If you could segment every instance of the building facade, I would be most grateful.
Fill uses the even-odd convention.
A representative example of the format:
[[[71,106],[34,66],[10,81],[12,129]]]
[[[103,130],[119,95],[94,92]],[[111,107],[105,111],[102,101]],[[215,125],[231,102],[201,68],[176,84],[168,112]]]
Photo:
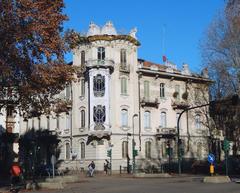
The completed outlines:
[[[103,170],[103,164],[107,156],[107,151],[111,149],[112,163],[112,169],[118,171],[120,167],[126,167],[129,159],[132,165],[133,152],[132,147],[137,150],[136,162],[137,168],[143,169],[149,165],[154,165],[158,166],[168,161],[170,154],[171,160],[176,162],[177,156],[177,119],[182,110],[188,107],[208,102],[208,87],[211,82],[204,70],[200,76],[189,71],[188,65],[184,64],[182,70],[178,70],[175,64],[167,61],[162,64],[157,64],[147,61],[138,58],[138,48],[140,44],[136,37],[136,28],[126,35],[118,34],[112,23],[108,21],[102,28],[93,23],[90,24],[87,35],[79,38],[78,45],[73,50],[73,60],[72,65],[80,67],[81,71],[76,77],[76,81],[69,85],[58,97],[72,102],[67,112],[54,114],[33,118],[21,123],[21,130],[32,128],[41,128],[55,131],[61,140],[60,146],[61,150],[59,158],[62,162],[62,167],[73,169],[82,167],[86,169],[91,160],[95,161],[97,170]],[[200,109],[184,113],[179,124],[183,158],[194,158],[200,160],[206,158],[208,151],[208,129],[205,124],[207,111]]]

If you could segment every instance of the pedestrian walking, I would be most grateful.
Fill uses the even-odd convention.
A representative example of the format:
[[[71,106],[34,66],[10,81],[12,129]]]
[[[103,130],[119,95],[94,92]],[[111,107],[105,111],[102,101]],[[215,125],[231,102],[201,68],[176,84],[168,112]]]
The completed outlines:
[[[18,162],[16,161],[15,160],[12,164],[10,171],[11,178],[10,176],[11,183],[11,187],[12,187],[17,184],[20,183],[21,179],[20,174],[21,176],[22,171]]]
[[[89,168],[88,172],[90,177],[93,177],[93,175],[95,168],[95,164],[93,160],[88,166],[88,170]]]
[[[110,169],[110,164],[108,160],[106,158],[104,165],[104,170],[106,174],[108,174]]]

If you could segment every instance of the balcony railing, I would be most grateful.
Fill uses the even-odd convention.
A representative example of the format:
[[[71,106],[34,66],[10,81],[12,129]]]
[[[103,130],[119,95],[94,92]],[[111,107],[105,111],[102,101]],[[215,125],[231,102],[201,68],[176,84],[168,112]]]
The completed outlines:
[[[120,64],[119,67],[119,71],[127,73],[130,73],[130,65],[126,64],[122,63],[124,64]]]
[[[174,100],[176,101],[172,101],[172,105],[173,109],[185,109],[189,107],[190,106],[188,102],[189,101],[182,101]]]
[[[157,128],[156,137],[159,138],[175,138],[177,136],[177,132],[176,128],[168,128],[159,126],[159,128]]]
[[[90,68],[97,67],[108,67],[113,68],[114,66],[114,61],[112,60],[106,59],[104,60],[88,60],[86,63],[86,67]]]
[[[158,108],[160,102],[159,102],[158,98],[150,98],[142,97],[140,101],[142,107],[143,106],[149,106]]]

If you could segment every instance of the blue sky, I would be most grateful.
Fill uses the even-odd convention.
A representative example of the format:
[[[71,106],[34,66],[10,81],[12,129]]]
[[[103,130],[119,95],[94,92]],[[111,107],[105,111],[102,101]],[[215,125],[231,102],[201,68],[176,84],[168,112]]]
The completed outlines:
[[[64,24],[65,29],[71,28],[79,32],[87,32],[89,24],[92,21],[98,25],[103,26],[107,21],[111,20],[117,30],[127,33],[133,28],[137,27],[138,31],[136,35],[141,44],[141,45],[138,51],[138,57],[147,60],[158,63],[162,63],[163,47],[165,47],[165,54],[169,60],[175,63],[180,68],[183,63],[188,63],[192,71],[199,71],[202,67],[203,62],[201,59],[199,44],[200,40],[203,38],[208,26],[217,14],[224,6],[224,0],[120,0],[64,0],[66,7],[64,11],[70,19]],[[71,57],[67,56],[67,60],[71,60]],[[163,38],[165,41],[165,46],[163,46]]]

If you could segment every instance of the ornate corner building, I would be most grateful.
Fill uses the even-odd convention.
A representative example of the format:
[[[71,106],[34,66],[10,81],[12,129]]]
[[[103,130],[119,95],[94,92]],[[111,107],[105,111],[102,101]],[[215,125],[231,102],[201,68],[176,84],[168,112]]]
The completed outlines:
[[[60,146],[61,150],[59,159],[63,160],[62,167],[74,168],[79,167],[86,168],[91,160],[95,161],[97,170],[103,170],[103,164],[107,156],[107,151],[111,148],[112,164],[112,169],[117,171],[121,167],[126,167],[129,157],[132,164],[133,153],[132,146],[139,152],[136,158],[136,166],[143,169],[149,165],[159,165],[168,161],[170,156],[172,162],[177,162],[177,119],[182,110],[188,107],[208,102],[208,88],[211,81],[204,70],[200,75],[190,72],[188,65],[184,64],[182,70],[178,70],[174,63],[166,61],[162,64],[157,64],[138,58],[138,48],[140,44],[136,37],[136,28],[126,35],[118,34],[112,23],[108,21],[102,28],[91,22],[87,34],[79,39],[78,44],[73,50],[73,60],[72,65],[80,67],[81,71],[77,76],[77,80],[67,87],[58,97],[72,101],[67,113],[53,113],[49,116],[41,116],[21,123],[21,128],[45,128],[56,132],[61,140]],[[208,129],[204,123],[208,113],[206,109],[199,109],[183,114],[179,124],[182,147],[182,157],[186,159],[205,159],[208,152]]]

